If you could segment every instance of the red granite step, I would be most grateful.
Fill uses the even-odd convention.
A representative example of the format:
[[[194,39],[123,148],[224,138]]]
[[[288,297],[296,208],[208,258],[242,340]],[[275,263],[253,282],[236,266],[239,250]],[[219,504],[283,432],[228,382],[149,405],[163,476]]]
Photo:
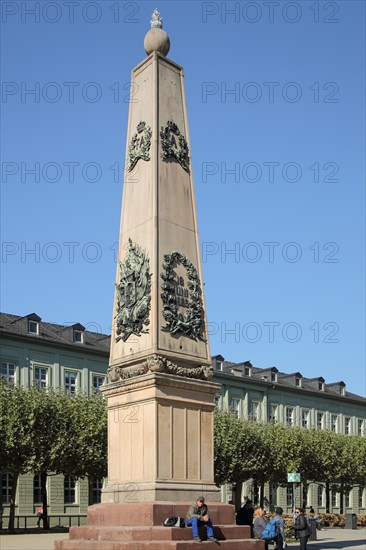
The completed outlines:
[[[178,541],[190,540],[192,537],[192,528],[169,528],[162,526],[98,526],[82,526],[80,527],[74,527],[70,528],[70,539],[75,540],[81,539],[86,540],[117,541],[154,541],[158,540],[165,541],[169,540]],[[245,539],[249,534],[249,527],[232,525],[230,526],[214,526],[214,535],[218,540],[241,539]],[[207,534],[205,527],[201,527],[200,532],[201,539],[205,539]]]
[[[181,503],[153,501],[155,502],[121,503],[103,503],[88,507],[88,525],[97,525],[144,526],[161,525],[167,517],[176,516],[185,518],[186,514],[191,502],[179,502]],[[235,524],[235,515],[234,506],[222,503],[208,503],[209,513],[214,525],[231,525]]]
[[[194,548],[199,548],[198,544],[192,540],[188,541],[132,541],[126,542],[118,541],[68,540],[64,541],[55,541],[55,550],[190,550]],[[218,543],[206,541],[202,543],[205,550],[218,550],[218,544],[226,550],[264,550],[264,542],[252,539],[249,540],[237,539],[222,541]]]

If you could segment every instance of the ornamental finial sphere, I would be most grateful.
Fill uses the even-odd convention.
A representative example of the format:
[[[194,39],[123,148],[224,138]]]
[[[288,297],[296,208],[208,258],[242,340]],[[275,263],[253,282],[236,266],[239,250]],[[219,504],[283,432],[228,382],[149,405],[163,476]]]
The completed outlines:
[[[161,16],[157,9],[155,9],[150,20],[151,28],[146,35],[144,41],[144,48],[148,56],[154,51],[158,52],[165,56],[168,54],[170,47],[170,42],[169,38],[167,34],[162,28],[163,21]]]

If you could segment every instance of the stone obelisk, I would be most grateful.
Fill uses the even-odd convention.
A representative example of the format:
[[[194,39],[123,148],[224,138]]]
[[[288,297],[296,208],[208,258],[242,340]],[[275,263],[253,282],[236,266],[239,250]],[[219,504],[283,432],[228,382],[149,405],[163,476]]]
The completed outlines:
[[[168,500],[173,501],[190,500],[203,491],[212,500],[219,500],[213,477],[213,422],[214,394],[219,390],[217,385],[207,381],[212,375],[203,289],[184,84],[183,69],[166,57],[170,44],[159,13],[155,10],[144,44],[148,56],[132,71],[131,88],[134,92],[130,104],[116,287],[113,314],[109,376],[112,383],[105,387],[109,413],[108,483],[103,493],[103,502],[122,502],[134,495],[140,501]]]
[[[229,549],[264,550],[264,542],[243,540],[250,535],[250,527],[236,526],[233,506],[220,503],[220,494],[214,483],[213,428],[214,395],[219,391],[219,385],[210,382],[212,375],[203,288],[183,74],[183,69],[166,57],[170,44],[159,13],[155,9],[144,44],[147,56],[132,72],[132,77],[118,262],[113,315],[109,374],[110,382],[103,387],[108,409],[108,479],[102,494],[102,503],[88,508],[88,526],[70,529],[70,540],[55,543],[55,550],[136,550],[187,549],[194,545],[191,529],[165,528],[162,521],[170,516],[185,517],[189,505],[201,495],[205,496],[220,544]],[[207,550],[216,548],[215,542],[206,542]]]

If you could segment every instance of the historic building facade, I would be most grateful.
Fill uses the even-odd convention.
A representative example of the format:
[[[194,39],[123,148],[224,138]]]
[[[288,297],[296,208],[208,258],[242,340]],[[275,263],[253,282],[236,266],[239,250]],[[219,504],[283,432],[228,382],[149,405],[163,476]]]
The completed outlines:
[[[345,381],[327,383],[323,377],[308,378],[299,372],[288,373],[280,372],[276,367],[266,368],[257,368],[249,361],[238,363],[226,362],[222,356],[218,355],[212,358],[212,365],[214,369],[214,381],[221,384],[220,395],[216,396],[217,407],[230,411],[239,418],[255,420],[265,422],[271,421],[297,427],[330,430],[341,434],[366,436],[366,399],[347,391]],[[290,512],[293,500],[292,483],[285,488],[268,483],[264,489],[264,500],[267,506],[273,509],[277,505]],[[366,513],[366,488],[354,487],[345,497],[345,512]],[[325,512],[325,486],[313,483],[309,487],[307,502],[320,512]],[[331,511],[339,514],[340,508],[339,494],[334,491],[331,495]],[[253,487],[250,481],[243,485],[243,498],[253,498]],[[222,488],[222,498],[229,501],[232,497],[232,487],[228,485]],[[300,502],[300,485],[296,494],[296,501]]]
[[[214,373],[213,381],[221,384],[220,394],[216,398],[217,406],[230,411],[240,418],[249,418],[260,421],[274,421],[304,428],[328,429],[339,433],[366,436],[366,399],[348,392],[343,381],[328,383],[321,376],[309,379],[299,372],[284,373],[275,368],[257,368],[248,361],[241,363],[227,362],[219,355],[212,358]],[[89,393],[97,390],[105,382],[109,359],[110,336],[86,330],[81,324],[77,323],[67,326],[44,322],[37,314],[33,313],[23,317],[7,314],[0,314],[1,343],[1,376],[11,382],[28,386],[35,383],[43,387],[63,387],[71,394],[81,390]],[[103,480],[95,480],[91,487],[86,480],[77,480],[60,475],[48,477],[49,515],[65,516],[85,514],[88,504],[99,502]],[[26,475],[20,477],[16,505],[16,516],[35,516],[41,501],[40,476]],[[265,502],[270,506],[281,505],[286,512],[292,508],[292,485],[286,489],[271,484],[265,486]],[[355,487],[345,499],[345,511],[366,513],[366,490]],[[325,490],[322,485],[310,484],[308,503],[320,512],[325,511]],[[2,501],[4,516],[8,516],[11,487],[11,475],[2,471]],[[232,498],[232,487],[228,485],[222,488],[222,500],[227,501]],[[333,493],[331,501],[332,512],[339,512],[339,494]],[[252,487],[250,481],[243,486],[243,498],[252,496]]]
[[[110,336],[85,330],[85,327],[78,323],[67,326],[43,322],[39,316],[34,313],[23,317],[0,313],[1,343],[1,377],[6,378],[9,382],[26,386],[37,384],[41,387],[64,387],[71,395],[80,390],[90,393],[97,390],[105,382],[109,354]],[[88,504],[100,502],[100,495],[103,479],[96,479],[90,487],[87,480],[78,480],[60,475],[48,476],[48,487],[49,515],[66,516],[77,516],[86,512]],[[40,476],[30,474],[19,477],[15,512],[17,516],[35,516],[42,499],[41,493]],[[11,475],[6,472],[1,472],[2,484],[2,505],[4,518],[8,517],[12,482]],[[72,522],[76,523],[77,517]]]

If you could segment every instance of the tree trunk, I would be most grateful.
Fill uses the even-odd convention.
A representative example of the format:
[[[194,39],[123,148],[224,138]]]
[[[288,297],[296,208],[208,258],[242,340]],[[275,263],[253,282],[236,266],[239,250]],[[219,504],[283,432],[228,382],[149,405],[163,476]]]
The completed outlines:
[[[41,472],[41,489],[42,495],[43,517],[43,529],[46,530],[49,528],[48,514],[47,495],[47,472]]]
[[[88,504],[89,506],[93,505],[93,477],[88,477]]]
[[[258,482],[255,480],[254,479],[253,486],[253,501],[255,506],[259,505],[258,504]]]
[[[330,513],[330,486],[329,482],[326,482],[325,486],[326,500],[326,513]]]
[[[242,481],[236,482],[235,489],[233,497],[236,512],[241,508],[242,504],[242,485],[243,485]]]
[[[340,514],[344,514],[344,483],[342,482],[340,486]]]
[[[308,489],[309,485],[307,481],[303,481],[302,490],[302,508],[306,509],[307,505]]]
[[[14,531],[15,523],[15,514],[16,494],[19,475],[17,472],[16,474],[12,474],[12,488],[10,502],[9,518],[8,529],[8,533],[13,534],[14,534],[15,530]]]
[[[264,506],[264,486],[265,486],[264,482],[261,482],[260,487],[260,491],[259,506],[262,507]]]

